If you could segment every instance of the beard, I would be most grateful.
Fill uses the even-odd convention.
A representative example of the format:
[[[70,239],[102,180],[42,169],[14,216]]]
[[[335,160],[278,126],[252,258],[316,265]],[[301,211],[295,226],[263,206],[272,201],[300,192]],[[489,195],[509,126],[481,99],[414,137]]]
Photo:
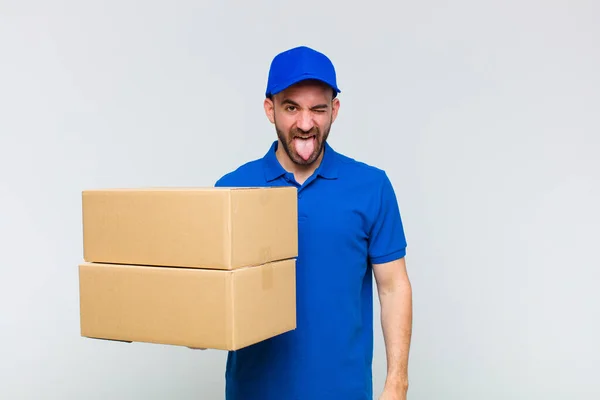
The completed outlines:
[[[319,128],[315,126],[309,131],[304,131],[296,128],[291,130],[286,134],[278,127],[275,121],[275,128],[279,139],[285,152],[291,160],[294,163],[301,166],[307,166],[313,164],[319,157],[323,151],[324,145],[329,135],[331,124],[328,124],[325,130],[321,132]],[[306,159],[301,156],[296,149],[295,140],[304,140],[299,138],[304,138],[312,136],[315,138],[307,140],[314,140],[314,148],[310,154]]]

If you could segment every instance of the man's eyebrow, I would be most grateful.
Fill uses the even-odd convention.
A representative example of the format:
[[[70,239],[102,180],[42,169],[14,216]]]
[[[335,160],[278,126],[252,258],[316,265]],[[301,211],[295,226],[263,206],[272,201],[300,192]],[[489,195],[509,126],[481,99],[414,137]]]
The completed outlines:
[[[282,106],[284,104],[290,104],[295,106],[299,106],[300,105],[295,102],[289,99],[286,98],[281,101]]]

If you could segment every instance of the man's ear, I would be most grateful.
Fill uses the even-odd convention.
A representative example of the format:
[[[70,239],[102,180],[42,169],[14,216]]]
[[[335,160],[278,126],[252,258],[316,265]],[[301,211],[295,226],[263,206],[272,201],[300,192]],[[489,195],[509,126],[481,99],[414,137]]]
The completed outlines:
[[[340,106],[340,102],[338,98],[334,98],[332,101],[332,123],[334,122],[337,117]]]
[[[265,98],[264,103],[264,107],[265,113],[270,122],[273,124],[275,123],[274,112],[274,104],[273,100],[269,98]]]

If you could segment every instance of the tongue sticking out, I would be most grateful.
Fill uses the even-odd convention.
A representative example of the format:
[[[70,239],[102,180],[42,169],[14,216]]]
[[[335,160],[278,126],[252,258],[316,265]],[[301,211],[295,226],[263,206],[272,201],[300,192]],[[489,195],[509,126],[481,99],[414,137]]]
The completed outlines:
[[[294,143],[296,151],[305,161],[311,156],[314,150],[315,142],[314,136],[307,139],[295,138]]]

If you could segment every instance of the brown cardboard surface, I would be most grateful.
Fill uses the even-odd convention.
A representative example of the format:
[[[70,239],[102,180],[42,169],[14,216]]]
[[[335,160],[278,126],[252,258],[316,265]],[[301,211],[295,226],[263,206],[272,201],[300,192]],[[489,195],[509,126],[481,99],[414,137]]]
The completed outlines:
[[[298,250],[297,227],[297,190],[291,186],[270,188],[162,188],[87,190],[82,192],[83,234],[83,252],[85,262],[219,269],[228,270],[296,257]]]
[[[286,332],[296,328],[295,259],[290,259],[230,271],[203,269],[86,263],[79,264],[81,336],[92,338],[228,350],[236,350]]]

